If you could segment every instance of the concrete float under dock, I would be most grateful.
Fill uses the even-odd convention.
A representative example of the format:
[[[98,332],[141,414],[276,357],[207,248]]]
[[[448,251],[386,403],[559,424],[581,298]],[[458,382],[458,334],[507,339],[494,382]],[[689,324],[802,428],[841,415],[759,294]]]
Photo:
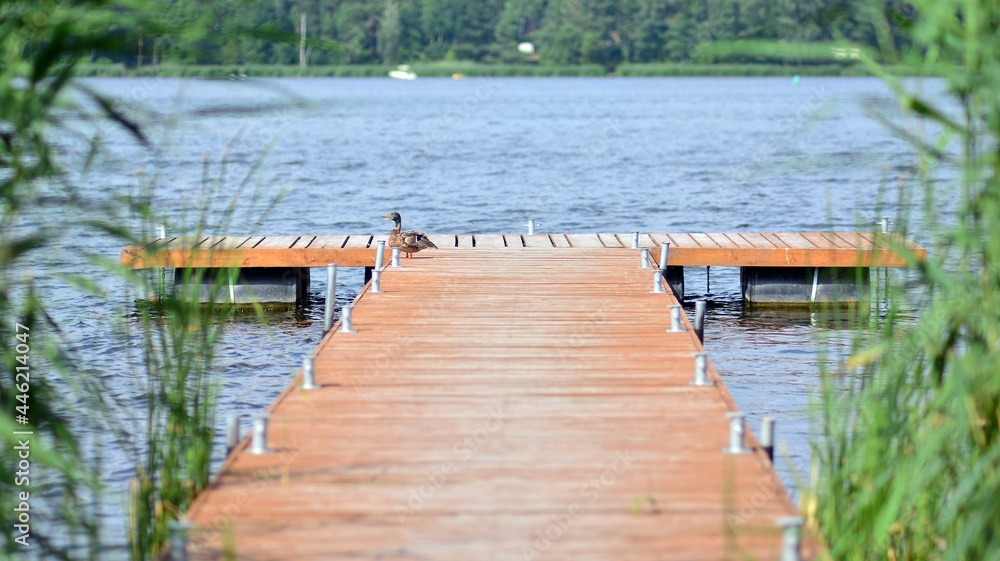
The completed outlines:
[[[503,256],[517,258],[517,251],[528,249],[557,249],[561,250],[649,248],[652,262],[658,263],[662,246],[669,244],[666,280],[680,300],[684,298],[684,267],[740,267],[743,297],[748,303],[793,306],[855,303],[868,297],[869,268],[903,267],[926,259],[925,249],[897,234],[865,232],[806,232],[802,233],[723,233],[629,234],[430,234],[440,249],[504,250]],[[335,263],[343,267],[374,267],[376,242],[386,240],[388,236],[366,234],[322,236],[242,236],[157,239],[144,246],[131,246],[122,250],[121,263],[132,268],[212,268],[237,267],[250,271],[243,282],[235,280],[221,296],[223,302],[248,303],[252,301],[290,303],[301,302],[308,288],[308,275],[302,271]]]

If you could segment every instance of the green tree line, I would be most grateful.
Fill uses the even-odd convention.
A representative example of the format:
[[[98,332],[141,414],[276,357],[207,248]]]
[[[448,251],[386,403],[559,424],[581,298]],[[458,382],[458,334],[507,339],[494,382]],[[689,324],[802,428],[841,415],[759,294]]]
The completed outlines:
[[[792,44],[835,42],[849,43],[883,53],[893,53],[903,47],[913,11],[905,2],[887,2],[876,8],[862,0],[258,0],[161,0],[148,6],[169,22],[161,33],[141,35],[124,27],[112,31],[134,46],[132,52],[92,53],[92,60],[106,59],[130,66],[156,64],[268,64],[291,65],[393,64],[421,61],[457,60],[487,63],[599,64],[610,70],[620,63],[682,62],[785,62],[773,53],[747,54],[745,48],[724,56],[703,46],[734,41],[777,41]],[[536,52],[522,53],[516,45],[531,41]],[[175,34],[168,29],[206,29],[203,33]]]

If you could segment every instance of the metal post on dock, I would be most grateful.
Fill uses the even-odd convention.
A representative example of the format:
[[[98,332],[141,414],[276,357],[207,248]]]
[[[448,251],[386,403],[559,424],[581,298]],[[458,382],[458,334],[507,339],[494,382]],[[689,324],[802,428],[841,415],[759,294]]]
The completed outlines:
[[[653,271],[653,287],[651,292],[656,294],[660,293],[664,293],[663,280],[663,271],[658,269]]]
[[[376,254],[374,271],[380,271],[383,267],[384,255],[386,242],[385,240],[377,241]]]
[[[666,242],[661,245],[659,264],[659,270],[666,271],[668,265],[668,261],[670,242]]]
[[[695,355],[695,377],[689,384],[693,386],[714,386],[715,382],[708,379],[707,374],[707,353],[701,352]]]
[[[801,529],[805,521],[803,517],[799,516],[778,517],[777,523],[782,529],[782,548],[781,561],[800,561]]]
[[[632,241],[630,249],[640,249],[639,246],[639,232],[633,232],[632,235]]]
[[[305,390],[320,389],[321,386],[317,385],[315,381],[315,361],[313,356],[307,356],[303,358],[302,372],[301,389]]]
[[[393,247],[392,250],[390,267],[397,268],[401,267],[400,260],[400,254],[401,250],[397,247]]]
[[[252,433],[250,454],[263,454],[271,452],[267,445],[267,434],[268,420],[270,416],[265,414],[254,418],[252,424]]]
[[[331,329],[333,321],[333,314],[336,298],[336,290],[337,264],[329,264],[327,267],[327,282],[326,307],[324,317],[324,333]]]
[[[347,333],[354,333],[357,331],[353,329],[352,322],[352,316],[354,305],[353,303],[344,305],[342,309],[341,326],[340,332]]]
[[[372,270],[371,285],[370,293],[383,293],[380,284],[381,270],[377,268]]]
[[[528,221],[526,225],[528,228],[528,234],[530,235],[534,235],[536,226],[538,225],[535,218],[528,218]]]
[[[669,306],[670,312],[670,319],[671,321],[670,332],[683,332],[684,330],[682,320],[682,307],[679,305]]]
[[[745,445],[745,414],[741,412],[730,412],[726,414],[730,421],[730,442],[728,447],[723,450],[728,454],[741,454],[751,452]]]
[[[166,292],[166,268],[161,267],[157,269],[158,275],[157,291],[162,295]],[[160,240],[165,240],[167,234],[166,225],[161,223],[158,227],[158,236]]]
[[[191,523],[176,520],[168,523],[168,530],[170,538],[170,552],[169,561],[188,561],[188,534],[194,527]]]
[[[639,269],[651,269],[649,248],[641,248],[640,257],[640,262]]]
[[[238,415],[228,415],[226,418],[226,454],[228,455],[238,444],[240,440],[240,423]]]
[[[707,301],[703,300],[700,300],[695,302],[695,309],[694,330],[699,340],[703,344],[704,342],[704,323],[707,306]]]
[[[883,281],[883,286],[882,286],[884,298],[886,299],[886,304],[888,301],[888,268],[884,266],[881,270]],[[881,218],[881,231],[884,235],[889,233],[889,217],[886,216]],[[878,275],[878,269],[876,269],[876,275]]]
[[[774,450],[774,434],[775,420],[770,417],[766,416],[762,419],[761,430],[761,446],[766,453],[770,461],[773,463]]]

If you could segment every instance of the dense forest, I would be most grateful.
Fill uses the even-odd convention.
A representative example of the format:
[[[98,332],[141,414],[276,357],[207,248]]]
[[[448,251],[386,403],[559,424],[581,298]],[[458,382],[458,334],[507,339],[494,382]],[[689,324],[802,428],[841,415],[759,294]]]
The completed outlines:
[[[158,36],[139,36],[123,28],[116,32],[133,46],[134,56],[93,54],[93,59],[122,62],[130,66],[156,64],[269,64],[292,65],[392,64],[422,61],[455,60],[489,63],[598,64],[610,70],[621,62],[776,62],[774,55],[741,53],[721,56],[704,45],[747,40],[785,41],[791,44],[834,42],[868,46],[882,53],[894,52],[900,45],[912,12],[907,2],[872,3],[861,0],[211,0],[162,0],[149,6],[177,26],[166,26]],[[185,29],[208,28],[209,33],[173,33],[170,29]],[[522,52],[517,45],[530,41],[535,51]]]

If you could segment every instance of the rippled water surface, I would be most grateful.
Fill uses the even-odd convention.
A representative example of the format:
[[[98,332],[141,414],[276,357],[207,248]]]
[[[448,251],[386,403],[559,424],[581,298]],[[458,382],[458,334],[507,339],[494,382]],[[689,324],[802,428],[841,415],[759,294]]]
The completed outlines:
[[[136,190],[139,183],[154,184],[153,206],[167,216],[172,236],[188,232],[208,183],[223,178],[210,198],[217,218],[257,161],[263,163],[244,190],[267,199],[282,192],[284,198],[266,214],[243,203],[224,234],[325,234],[385,231],[381,215],[398,209],[406,225],[435,233],[521,232],[528,216],[537,218],[542,232],[632,232],[792,231],[871,228],[879,215],[897,215],[897,181],[913,179],[915,159],[907,147],[866,114],[875,110],[895,119],[886,89],[873,79],[803,79],[798,87],[786,78],[671,79],[422,79],[412,82],[372,79],[312,79],[251,82],[99,79],[86,83],[155,113],[151,137],[159,148],[151,152],[110,127],[104,136],[104,153],[83,183],[95,196]],[[745,311],[740,301],[737,269],[688,270],[688,297],[710,299],[706,345],[732,394],[755,428],[764,414],[778,419],[778,440],[788,446],[778,468],[789,483],[809,465],[807,397],[818,381],[817,341],[833,333],[835,356],[849,338],[837,325],[807,312]],[[287,384],[303,356],[321,340],[323,275],[314,270],[311,301],[300,310],[270,313],[267,326],[251,315],[234,318],[217,357],[224,383],[219,416],[259,414]],[[68,232],[64,243],[35,265],[56,317],[86,363],[93,365],[126,408],[140,391],[136,351],[112,337],[110,325],[132,312],[131,297],[110,280],[100,281],[115,298],[111,303],[67,290],[63,272],[94,272],[81,251],[116,259],[120,248],[102,245],[105,239]],[[127,459],[110,449],[106,478],[122,489],[130,476]],[[363,284],[360,271],[341,271],[338,298],[344,302]],[[122,515],[108,512],[117,525]]]

